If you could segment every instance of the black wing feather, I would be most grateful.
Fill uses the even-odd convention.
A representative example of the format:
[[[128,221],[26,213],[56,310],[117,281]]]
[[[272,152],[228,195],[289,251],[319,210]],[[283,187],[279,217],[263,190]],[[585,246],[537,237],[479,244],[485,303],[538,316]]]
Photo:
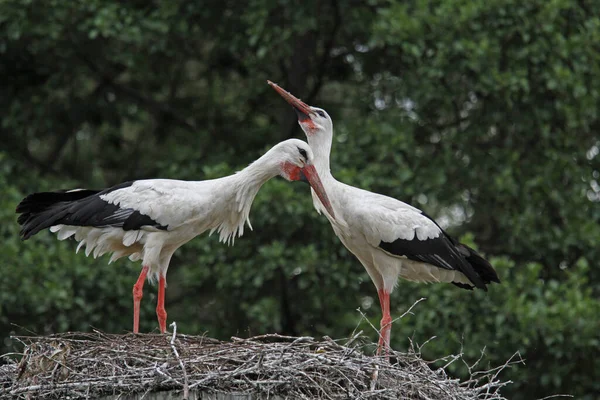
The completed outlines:
[[[486,284],[493,282],[500,282],[496,273],[491,264],[468,246],[458,243],[452,238],[430,217],[423,213],[422,215],[434,222],[440,230],[440,235],[433,239],[419,240],[415,234],[413,240],[400,239],[390,242],[381,241],[378,247],[391,254],[397,256],[404,256],[411,260],[422,262],[444,269],[461,271],[476,287],[487,291]],[[468,285],[453,282],[456,286],[467,289],[473,289]]]
[[[15,211],[20,214],[18,218],[18,223],[22,225],[32,214],[38,213],[57,203],[62,201],[73,202],[98,193],[101,191],[95,190],[79,190],[67,192],[68,191],[62,191],[35,193],[27,196],[19,203]]]
[[[454,245],[442,233],[437,238],[420,240],[415,236],[412,240],[398,239],[390,243],[381,241],[378,247],[393,255],[400,256],[404,256],[411,260],[422,262],[441,268],[449,270],[457,270],[465,274],[470,281],[477,287],[485,289],[485,285],[482,280],[472,267],[457,251]]]
[[[150,217],[130,208],[121,208],[117,205],[106,202],[99,196],[131,186],[132,182],[125,182],[102,191],[90,190],[84,190],[34,193],[26,197],[17,207],[16,212],[21,214],[18,219],[18,223],[22,225],[20,233],[24,241],[42,230],[58,224],[77,226],[102,227],[120,227],[125,230],[135,230],[145,226],[152,226],[166,231],[167,227],[159,224]]]

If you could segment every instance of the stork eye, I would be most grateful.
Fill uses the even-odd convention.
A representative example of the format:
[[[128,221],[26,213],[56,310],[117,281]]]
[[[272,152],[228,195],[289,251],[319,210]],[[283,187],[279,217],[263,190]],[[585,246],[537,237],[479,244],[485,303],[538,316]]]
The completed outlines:
[[[323,111],[319,110],[315,112],[317,113],[317,114],[322,117],[325,118],[325,113]]]
[[[306,161],[308,157],[307,158],[307,154],[306,150],[303,149],[298,147],[299,152],[300,154],[304,159]]]

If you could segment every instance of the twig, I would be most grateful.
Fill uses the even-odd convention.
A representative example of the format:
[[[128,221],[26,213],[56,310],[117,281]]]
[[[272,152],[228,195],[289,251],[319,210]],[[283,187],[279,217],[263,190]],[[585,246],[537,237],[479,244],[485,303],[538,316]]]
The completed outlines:
[[[352,336],[344,345],[344,347],[350,347],[363,333],[363,331],[361,329],[360,331]]]
[[[393,352],[399,363],[391,364],[383,358],[366,355],[363,351],[365,345],[358,339],[362,333],[354,332],[344,345],[327,337],[320,341],[310,337],[295,337],[272,334],[223,342],[201,336],[178,335],[176,324],[171,324],[173,329],[171,339],[157,334],[131,335],[116,335],[99,332],[77,333],[17,338],[25,347],[22,353],[22,363],[11,362],[8,356],[4,358],[8,363],[0,366],[0,398],[8,397],[46,399],[60,398],[68,390],[71,399],[94,398],[109,392],[122,397],[133,392],[146,393],[178,389],[187,398],[192,390],[229,393],[259,393],[274,397],[308,399],[393,399],[404,398],[468,400],[505,400],[499,391],[511,382],[499,380],[500,371],[521,361],[518,352],[504,364],[486,371],[475,371],[472,364],[471,376],[464,382],[449,378],[445,371],[432,369],[411,346],[407,353]],[[461,357],[450,356],[443,358],[447,362]],[[174,356],[179,363],[173,363]],[[61,349],[69,350],[57,353]]]
[[[417,300],[409,307],[410,308],[401,315],[392,321],[393,322],[395,322],[403,318],[407,315],[409,314],[414,315],[412,312],[412,310],[416,305],[422,301],[426,300],[426,298],[421,298]]]
[[[178,361],[183,373],[184,383],[183,387],[184,393],[183,399],[186,400],[189,398],[189,387],[187,374],[185,366],[183,362],[180,357],[175,345],[175,341],[177,330],[177,326],[175,321],[169,325],[174,329],[170,343],[172,349]]]
[[[179,381],[168,375],[160,369],[161,368],[157,365],[154,370],[155,370],[155,372],[164,377],[169,381],[175,382],[177,384],[181,386],[183,386]]]

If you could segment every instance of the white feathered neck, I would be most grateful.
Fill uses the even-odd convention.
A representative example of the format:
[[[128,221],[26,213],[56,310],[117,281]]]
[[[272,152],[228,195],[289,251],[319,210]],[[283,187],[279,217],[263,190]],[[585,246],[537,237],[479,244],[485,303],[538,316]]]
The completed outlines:
[[[228,180],[227,185],[230,185],[234,199],[228,218],[224,220],[216,227],[211,230],[211,234],[216,230],[219,234],[219,241],[229,244],[233,244],[236,237],[242,236],[244,232],[244,227],[246,222],[251,230],[253,229],[249,218],[250,210],[255,197],[264,183],[280,173],[280,161],[276,158],[272,157],[271,150],[242,170],[233,175],[224,178]]]

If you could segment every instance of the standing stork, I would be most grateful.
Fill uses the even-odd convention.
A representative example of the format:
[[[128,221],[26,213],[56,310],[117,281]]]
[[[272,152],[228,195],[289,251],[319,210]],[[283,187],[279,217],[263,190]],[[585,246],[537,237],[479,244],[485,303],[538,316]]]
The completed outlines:
[[[127,255],[131,261],[142,260],[142,270],[133,288],[134,317],[133,330],[136,334],[139,329],[139,310],[146,278],[159,282],[156,312],[161,333],[165,333],[167,314],[164,305],[164,300],[167,271],[171,257],[179,247],[206,231],[218,232],[220,241],[230,243],[243,234],[246,220],[251,230],[249,214],[253,200],[262,185],[271,178],[280,175],[288,181],[307,180],[330,214],[334,213],[317,172],[313,164],[313,154],[306,142],[294,138],[278,144],[249,166],[235,174],[217,179],[201,181],[187,181],[160,179],[130,181],[100,191],[78,189],[65,192],[47,192],[31,194],[22,200],[15,211],[21,214],[17,222],[22,225],[20,234],[24,241],[45,228],[57,233],[59,241],[73,236],[79,243],[77,251],[85,245],[86,257],[92,252],[94,257],[113,252],[109,263]]]
[[[381,354],[383,347],[387,354],[390,344],[391,322],[389,297],[395,287],[399,277],[415,282],[450,282],[462,288],[469,289],[476,287],[487,291],[487,284],[500,281],[493,267],[474,250],[450,237],[435,221],[418,209],[393,198],[353,187],[338,181],[331,175],[329,162],[333,133],[332,120],[324,110],[309,106],[274,83],[267,82],[292,106],[297,115],[299,124],[305,133],[315,157],[314,163],[332,203],[326,207],[313,192],[313,203],[318,212],[326,215],[339,239],[362,263],[377,289],[383,316],[380,325],[380,335],[377,354]],[[331,207],[335,213],[335,219],[331,211]]]

